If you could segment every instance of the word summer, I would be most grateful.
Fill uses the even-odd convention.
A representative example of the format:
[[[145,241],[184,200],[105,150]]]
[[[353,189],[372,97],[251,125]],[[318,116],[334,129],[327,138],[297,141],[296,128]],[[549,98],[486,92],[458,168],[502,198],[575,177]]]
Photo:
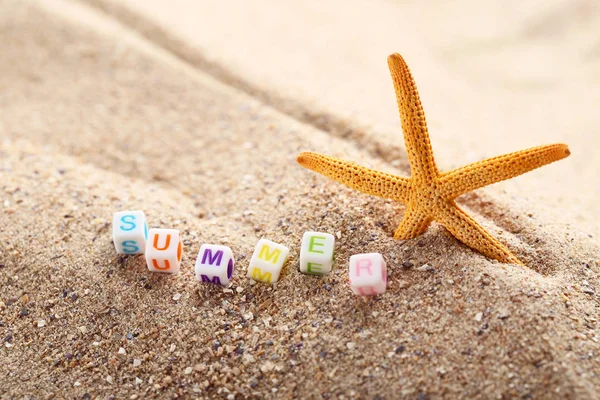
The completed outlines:
[[[144,254],[148,269],[153,272],[176,274],[180,272],[183,248],[179,230],[156,228],[148,229],[146,218],[142,211],[120,211],[113,215],[113,241],[117,254]],[[385,292],[387,283],[387,272],[386,263],[381,254],[377,253],[351,255],[349,262],[349,280],[351,290],[357,295],[377,295]],[[202,282],[227,286],[233,278],[235,266],[234,254],[229,247],[215,244],[202,244],[195,262],[195,277]],[[328,233],[312,232],[305,232],[302,239],[300,251],[300,272],[312,275],[327,275],[333,268],[335,237]],[[246,273],[247,277],[258,282],[273,283],[279,281],[280,273],[289,255],[289,249],[283,245],[263,238],[258,241],[253,253]]]

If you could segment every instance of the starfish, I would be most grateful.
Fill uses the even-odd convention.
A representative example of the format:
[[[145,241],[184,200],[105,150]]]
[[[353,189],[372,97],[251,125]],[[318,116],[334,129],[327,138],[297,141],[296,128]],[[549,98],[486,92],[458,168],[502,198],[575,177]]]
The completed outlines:
[[[388,64],[394,85],[411,172],[411,178],[397,176],[363,167],[357,164],[332,157],[310,152],[302,152],[297,159],[298,163],[305,167],[362,192],[376,196],[401,202],[406,205],[406,212],[393,238],[404,240],[413,238],[425,232],[432,221],[438,222],[460,241],[488,257],[502,262],[523,265],[521,261],[456,204],[455,199],[466,193],[497,182],[509,179],[571,155],[566,144],[557,144],[540,146],[481,161],[441,174],[435,163],[421,100],[411,73],[403,57],[396,53],[388,57]]]

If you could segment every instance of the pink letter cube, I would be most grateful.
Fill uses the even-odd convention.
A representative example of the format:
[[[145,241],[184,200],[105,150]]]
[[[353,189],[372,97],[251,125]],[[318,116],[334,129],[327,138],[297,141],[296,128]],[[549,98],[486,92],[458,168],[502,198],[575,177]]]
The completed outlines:
[[[367,254],[358,254],[350,257],[349,274],[350,286],[353,292],[357,295],[374,295],[384,293],[386,289],[387,277],[386,263],[380,253],[369,253]]]

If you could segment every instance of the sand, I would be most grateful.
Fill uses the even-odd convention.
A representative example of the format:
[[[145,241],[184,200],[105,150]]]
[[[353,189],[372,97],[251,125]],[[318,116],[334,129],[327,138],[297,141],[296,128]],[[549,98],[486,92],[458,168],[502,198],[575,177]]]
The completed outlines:
[[[0,64],[0,288],[0,397],[5,398],[163,398],[168,397],[439,398],[535,397],[596,398],[600,392],[598,279],[600,247],[593,232],[598,223],[596,208],[578,208],[563,191],[576,188],[583,198],[589,195],[589,172],[571,175],[573,166],[586,164],[575,151],[570,159],[529,175],[548,191],[535,196],[508,183],[461,197],[460,204],[522,259],[528,267],[499,264],[471,251],[435,223],[422,237],[400,242],[390,238],[405,211],[400,204],[363,195],[300,168],[294,160],[299,151],[314,150],[347,158],[391,173],[410,174],[396,125],[394,134],[356,128],[347,135],[311,119],[320,103],[310,103],[291,86],[289,92],[248,75],[229,81],[210,67],[203,68],[146,35],[134,22],[144,21],[146,8],[139,7],[139,20],[117,8],[107,15],[94,4],[55,0],[42,3],[0,2],[0,41],[6,62]],[[111,243],[111,213],[125,209],[144,209],[151,226],[181,229],[184,241],[183,274],[171,277],[147,272],[143,257],[117,256]],[[380,251],[388,262],[391,277],[386,295],[358,299],[347,287],[347,259],[354,253]],[[231,288],[202,285],[193,278],[193,262],[202,242],[229,245],[236,255],[237,271]],[[301,234],[310,228],[338,234],[334,272],[325,277],[304,276],[297,271]],[[292,248],[290,258],[277,285],[252,284],[243,274],[256,241],[263,236]],[[460,138],[438,146],[432,129],[432,141],[442,169],[464,161],[450,161],[454,154],[467,153]],[[337,114],[334,102],[321,115],[334,115],[350,127],[360,127],[372,117]],[[480,159],[501,149],[488,137],[489,148],[472,147]],[[573,137],[572,147],[591,149],[595,137]],[[392,85],[370,95],[393,102]],[[240,66],[214,56],[213,65],[234,69]],[[182,36],[193,58],[197,44]],[[574,115],[577,104],[568,103],[564,115]],[[509,131],[516,144],[526,140],[517,132]],[[385,82],[385,53],[378,58]],[[279,98],[287,98],[285,105],[270,102]],[[566,213],[556,205],[573,207]]]
[[[556,166],[547,167],[548,174],[557,176],[555,183],[531,174],[489,189],[506,191],[509,195],[523,196],[560,210],[562,214],[595,236],[600,235],[600,184],[588,184],[582,191],[580,181],[596,182],[600,164],[595,146],[590,146],[599,132],[600,120],[597,108],[600,99],[598,27],[600,23],[600,3],[581,0],[490,0],[483,2],[464,0],[450,2],[428,1],[327,1],[311,0],[282,4],[275,0],[244,2],[233,0],[206,0],[199,2],[184,0],[86,0],[185,61],[211,73],[214,77],[251,94],[281,111],[335,135],[358,141],[376,156],[392,163],[404,158],[394,94],[386,62],[387,54],[401,52],[413,71],[423,102],[439,167],[445,171],[486,158],[543,144],[567,142],[576,156]]]

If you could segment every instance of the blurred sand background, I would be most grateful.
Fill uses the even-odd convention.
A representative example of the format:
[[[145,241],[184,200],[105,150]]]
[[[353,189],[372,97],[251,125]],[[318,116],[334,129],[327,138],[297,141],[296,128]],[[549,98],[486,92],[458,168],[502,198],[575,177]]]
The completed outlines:
[[[535,173],[497,186],[515,196],[525,196],[560,209],[589,233],[600,234],[600,181],[597,176],[600,166],[600,158],[592,141],[600,132],[600,2],[585,0],[471,1],[371,1],[325,2],[318,1],[286,2],[264,0],[248,2],[212,0],[199,2],[150,0],[136,1],[90,0],[96,5],[186,61],[266,101],[276,108],[340,136],[368,135],[364,142],[374,142],[388,150],[392,146],[402,148],[397,111],[385,57],[394,52],[402,53],[412,69],[423,101],[434,148],[440,169],[447,170],[485,158],[547,143],[566,142],[576,156],[544,172],[556,179],[541,179]],[[583,189],[580,181],[590,182]]]
[[[600,5],[593,1],[423,2],[287,2],[51,0],[45,2],[0,0],[0,239],[0,397],[5,398],[145,398],[149,397],[472,398],[598,398],[600,389],[599,245],[600,224],[598,134],[600,87]],[[403,214],[403,206],[357,193],[300,168],[294,161],[298,151],[311,150],[343,157],[393,173],[409,174],[386,56],[400,51],[413,71],[426,112],[434,151],[441,170],[527,147],[554,142],[567,142],[573,153],[568,159],[460,198],[460,204],[527,263],[527,268],[499,264],[471,251],[435,224],[421,237],[401,243],[390,238]],[[113,211],[143,208],[151,226],[181,229],[184,240],[183,274],[173,277],[148,273],[142,257],[117,257],[112,246],[110,224]],[[390,281],[386,295],[368,299],[355,298],[347,286],[347,258],[353,253],[380,251],[388,261]],[[193,280],[193,262],[201,243],[229,244],[237,257],[237,273],[230,289],[208,287]],[[308,229],[339,232],[335,269],[328,277],[305,277],[297,271],[300,237]],[[243,275],[254,245],[263,236],[291,247],[291,257],[277,286],[252,285]]]

